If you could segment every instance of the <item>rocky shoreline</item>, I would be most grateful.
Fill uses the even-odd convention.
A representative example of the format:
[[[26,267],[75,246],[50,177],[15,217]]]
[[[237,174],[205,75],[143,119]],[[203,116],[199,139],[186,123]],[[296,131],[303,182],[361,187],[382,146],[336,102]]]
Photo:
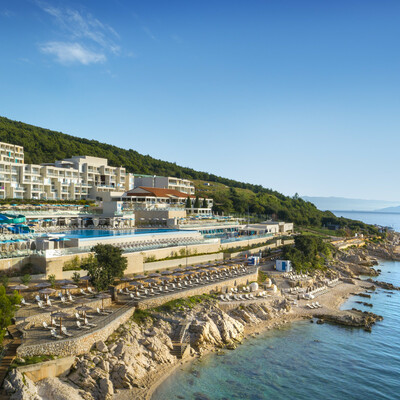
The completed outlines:
[[[30,381],[17,370],[13,370],[5,381],[4,387],[11,400],[22,399],[44,400],[56,398],[60,400],[101,400],[150,399],[155,388],[175,369],[180,367],[182,363],[196,359],[211,351],[236,348],[245,337],[267,329],[275,328],[284,324],[306,318],[317,318],[320,323],[328,322],[370,330],[376,321],[383,318],[373,313],[354,310],[339,311],[339,307],[349,296],[371,290],[385,283],[377,281],[368,282],[359,280],[357,276],[361,274],[374,276],[379,275],[373,267],[377,262],[373,255],[378,254],[375,244],[371,253],[369,247],[337,253],[331,269],[342,277],[342,283],[317,298],[322,307],[316,310],[308,309],[305,305],[306,301],[299,301],[297,306],[293,306],[283,295],[278,295],[268,300],[259,300],[252,302],[244,302],[226,310],[221,309],[217,300],[207,300],[192,308],[184,307],[169,313],[157,313],[145,319],[139,324],[132,319],[120,327],[104,342],[100,342],[87,354],[77,357],[68,376],[44,379],[36,384]],[[184,332],[184,342],[190,345],[189,355],[182,361],[173,354],[175,344],[173,340],[182,328],[184,321],[186,325]],[[393,253],[393,249],[385,243],[381,252],[388,256]],[[389,287],[395,291],[399,288]]]

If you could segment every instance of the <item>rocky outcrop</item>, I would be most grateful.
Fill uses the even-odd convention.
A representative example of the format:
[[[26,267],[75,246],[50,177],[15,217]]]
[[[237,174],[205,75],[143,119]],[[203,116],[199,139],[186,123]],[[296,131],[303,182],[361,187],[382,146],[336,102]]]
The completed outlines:
[[[10,400],[40,400],[42,399],[39,395],[36,387],[32,381],[27,378],[21,373],[17,369],[13,369],[8,375],[6,380],[4,381],[3,388]]]
[[[372,325],[377,321],[383,320],[383,317],[378,315],[371,312],[363,312],[354,308],[352,310],[335,314],[319,315],[317,316],[322,320],[341,325],[362,328],[367,331],[371,331]]]
[[[176,337],[176,332],[182,325],[182,318],[189,323],[183,339],[189,342],[194,352],[201,354],[208,348],[224,348],[233,349],[242,339],[246,325],[258,324],[276,317],[290,310],[290,305],[284,299],[267,306],[263,303],[245,304],[228,312],[222,311],[214,301],[205,302],[192,309],[188,308],[169,315],[167,321],[162,314],[153,320],[149,320],[141,327],[131,320],[118,328],[116,332],[105,341],[98,341],[88,354],[77,357],[69,375],[61,379],[55,378],[42,380],[36,387],[31,381],[27,386],[22,383],[24,378],[19,372],[15,371],[9,376],[7,387],[13,399],[47,400],[53,398],[69,400],[111,400],[118,390],[144,387],[149,384],[152,375],[161,367],[175,364],[178,360],[171,353],[174,347],[171,337]]]
[[[367,281],[372,283],[375,285],[387,290],[400,290],[400,287],[398,287],[390,283],[388,283],[386,282],[373,280],[369,278]]]

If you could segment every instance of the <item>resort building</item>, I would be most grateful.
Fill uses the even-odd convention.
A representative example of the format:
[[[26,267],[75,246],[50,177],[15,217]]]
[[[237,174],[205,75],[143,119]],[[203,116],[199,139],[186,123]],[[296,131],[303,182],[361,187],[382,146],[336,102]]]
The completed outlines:
[[[40,165],[30,164],[24,164],[24,154],[23,147],[0,142],[0,198],[56,200],[68,200],[97,199],[101,193],[117,192],[122,193],[133,188],[134,178],[132,174],[126,173],[125,167],[109,167],[107,159],[89,156],[75,156],[71,158]]]
[[[134,175],[134,188],[141,187],[148,187],[174,190],[183,193],[187,195],[195,195],[195,189],[194,184],[190,180],[173,177],[168,177],[145,175]]]

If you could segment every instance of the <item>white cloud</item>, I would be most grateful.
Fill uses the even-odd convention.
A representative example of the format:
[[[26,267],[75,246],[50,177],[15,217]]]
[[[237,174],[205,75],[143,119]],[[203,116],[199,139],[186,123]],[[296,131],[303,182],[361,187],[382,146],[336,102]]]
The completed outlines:
[[[61,41],[50,41],[39,46],[42,52],[56,55],[56,60],[64,64],[69,64],[75,62],[79,62],[86,65],[93,63],[102,62],[106,60],[106,53],[111,53],[115,55],[119,55],[121,49],[117,42],[119,39],[119,35],[113,28],[108,25],[103,23],[89,13],[70,8],[59,8],[51,5],[40,0],[36,0],[36,4],[46,13],[51,16],[65,40]]]
[[[44,53],[54,55],[59,63],[66,65],[79,63],[84,65],[88,65],[94,63],[101,63],[106,61],[106,56],[101,53],[97,53],[88,49],[84,47],[79,43],[57,42],[48,42],[40,46],[40,50]]]

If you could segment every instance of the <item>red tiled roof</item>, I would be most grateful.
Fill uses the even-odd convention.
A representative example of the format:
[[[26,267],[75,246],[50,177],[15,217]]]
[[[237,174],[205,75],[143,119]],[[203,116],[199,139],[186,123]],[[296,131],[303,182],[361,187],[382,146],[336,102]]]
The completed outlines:
[[[195,198],[195,196],[194,195],[189,195],[187,194],[176,190],[170,189],[157,188],[149,187],[138,187],[141,189],[146,191],[148,193],[135,193],[136,188],[129,191],[124,195],[128,196],[149,197],[149,196],[156,197],[171,197],[186,198],[190,196],[190,198]]]

